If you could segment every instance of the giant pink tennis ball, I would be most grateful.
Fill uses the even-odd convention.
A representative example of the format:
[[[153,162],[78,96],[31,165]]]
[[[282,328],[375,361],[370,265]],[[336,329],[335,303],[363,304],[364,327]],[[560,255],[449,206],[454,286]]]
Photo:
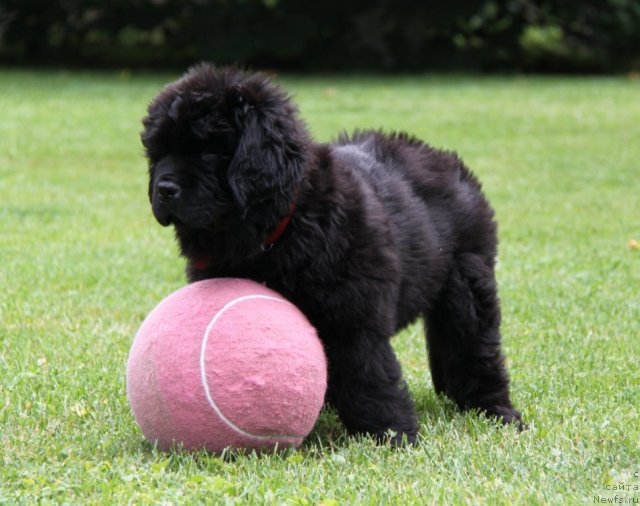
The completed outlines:
[[[127,363],[127,395],[135,418],[146,438],[165,451],[177,444],[188,450],[204,449],[218,453],[226,448],[268,450],[278,447],[298,447],[313,428],[324,400],[327,369],[323,348],[313,327],[295,306],[273,291],[255,282],[239,279],[211,279],[188,285],[165,298],[145,319],[134,339]]]

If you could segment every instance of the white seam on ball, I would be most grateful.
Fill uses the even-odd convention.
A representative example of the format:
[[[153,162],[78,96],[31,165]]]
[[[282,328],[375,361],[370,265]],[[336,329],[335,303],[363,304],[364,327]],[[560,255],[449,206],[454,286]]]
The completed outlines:
[[[230,428],[241,435],[247,437],[260,440],[285,439],[291,439],[300,440],[304,436],[298,435],[261,435],[249,433],[236,425],[224,415],[213,399],[207,380],[206,371],[205,356],[206,348],[211,330],[224,313],[226,311],[237,304],[252,299],[265,299],[280,302],[288,302],[285,300],[265,295],[249,295],[236,298],[225,304],[214,316],[206,328],[202,343],[200,357],[200,363],[201,381],[209,404],[221,420]]]

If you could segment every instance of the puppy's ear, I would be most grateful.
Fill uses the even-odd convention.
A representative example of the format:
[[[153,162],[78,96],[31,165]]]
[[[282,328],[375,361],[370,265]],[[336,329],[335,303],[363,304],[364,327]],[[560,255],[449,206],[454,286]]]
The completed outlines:
[[[235,151],[227,172],[228,181],[236,203],[246,215],[251,207],[258,206],[262,203],[271,202],[279,197],[292,198],[292,190],[301,178],[306,158],[308,139],[304,125],[297,117],[297,110],[277,88],[263,83],[262,89],[253,92],[238,88],[235,103],[236,122],[240,132]]]

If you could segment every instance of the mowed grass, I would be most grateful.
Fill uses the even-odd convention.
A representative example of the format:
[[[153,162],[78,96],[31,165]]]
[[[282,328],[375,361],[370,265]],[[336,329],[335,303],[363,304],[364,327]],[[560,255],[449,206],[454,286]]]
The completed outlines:
[[[224,458],[203,454],[161,453],[146,444],[130,413],[125,393],[125,365],[132,338],[143,319],[161,298],[184,284],[183,269],[171,231],[155,224],[147,202],[146,166],[138,136],[147,101],[174,75],[103,74],[1,70],[0,77],[0,457],[0,504],[367,504],[587,504],[602,499],[640,500],[640,251],[628,246],[629,240],[640,240],[640,82],[625,77],[593,78],[424,76],[420,77],[283,77],[316,138],[327,141],[340,130],[367,126],[408,130],[437,147],[456,150],[481,179],[498,216],[501,240],[498,274],[503,312],[504,347],[512,379],[513,398],[530,426],[526,433],[500,427],[476,414],[463,414],[431,391],[422,326],[418,323],[393,340],[420,414],[420,438],[415,448],[393,449],[346,436],[334,413],[325,412],[301,450],[271,456],[243,455]]]

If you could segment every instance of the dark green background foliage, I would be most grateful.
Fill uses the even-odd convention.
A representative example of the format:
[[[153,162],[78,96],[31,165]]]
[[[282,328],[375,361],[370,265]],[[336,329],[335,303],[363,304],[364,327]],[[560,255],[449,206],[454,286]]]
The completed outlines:
[[[87,0],[0,0],[0,62],[26,64],[54,64],[108,66],[181,66],[202,59],[292,70],[377,70],[474,69],[489,70],[502,69],[561,71],[616,71],[637,69],[640,65],[640,0],[492,0],[488,1],[464,0],[430,1],[408,0]]]

